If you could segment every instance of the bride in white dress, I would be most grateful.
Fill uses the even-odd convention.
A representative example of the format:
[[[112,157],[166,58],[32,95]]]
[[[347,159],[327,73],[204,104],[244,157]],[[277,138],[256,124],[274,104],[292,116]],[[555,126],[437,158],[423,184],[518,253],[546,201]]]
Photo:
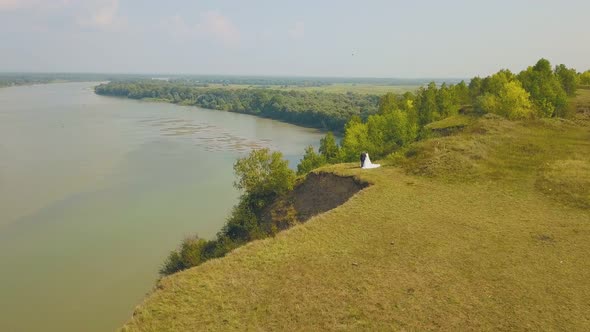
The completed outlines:
[[[364,169],[369,169],[376,168],[380,167],[380,164],[373,164],[371,161],[368,153],[366,153],[366,156],[363,164],[361,168]]]

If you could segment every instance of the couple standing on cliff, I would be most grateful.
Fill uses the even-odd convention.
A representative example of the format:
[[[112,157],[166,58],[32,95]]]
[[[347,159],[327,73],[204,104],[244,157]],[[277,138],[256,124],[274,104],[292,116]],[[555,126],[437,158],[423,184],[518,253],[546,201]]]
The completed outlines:
[[[362,169],[367,169],[376,168],[380,167],[380,164],[373,164],[371,161],[367,152],[362,152],[360,156],[361,166]]]

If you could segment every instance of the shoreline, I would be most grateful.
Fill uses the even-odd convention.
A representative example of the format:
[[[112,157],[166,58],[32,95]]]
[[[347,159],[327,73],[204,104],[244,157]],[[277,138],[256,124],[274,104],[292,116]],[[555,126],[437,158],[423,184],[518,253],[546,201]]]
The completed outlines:
[[[223,112],[227,112],[252,116],[258,117],[259,118],[273,120],[307,129],[316,130],[322,133],[327,133],[331,131],[336,137],[340,138],[344,133],[341,131],[330,130],[322,127],[314,126],[307,126],[303,124],[295,122],[287,121],[282,119],[271,117],[259,115],[252,112],[245,112],[233,110],[221,110],[217,109],[207,108],[197,105],[185,103],[176,103],[171,101],[167,99],[159,98],[139,98],[141,99],[130,98],[126,96],[118,96],[105,94],[101,94],[94,92],[94,93],[99,96],[111,98],[116,98],[139,101],[149,103],[163,103],[170,104],[178,106],[187,107],[195,107],[201,109],[210,111]]]

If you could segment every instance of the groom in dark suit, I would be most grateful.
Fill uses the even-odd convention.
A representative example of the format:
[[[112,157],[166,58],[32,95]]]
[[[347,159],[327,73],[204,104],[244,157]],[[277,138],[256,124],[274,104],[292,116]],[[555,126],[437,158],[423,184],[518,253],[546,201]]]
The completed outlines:
[[[360,156],[361,165],[361,169],[364,165],[364,163],[367,155],[366,152],[362,152]]]

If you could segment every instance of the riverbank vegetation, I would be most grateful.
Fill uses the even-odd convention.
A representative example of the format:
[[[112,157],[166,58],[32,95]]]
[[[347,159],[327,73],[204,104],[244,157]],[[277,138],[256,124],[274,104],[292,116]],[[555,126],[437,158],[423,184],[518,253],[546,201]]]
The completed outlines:
[[[203,263],[213,258],[221,257],[249,242],[274,236],[279,232],[306,221],[313,216],[332,209],[342,204],[353,195],[369,184],[350,178],[343,178],[329,174],[314,174],[296,180],[295,174],[288,166],[287,161],[283,160],[280,152],[271,152],[267,149],[253,151],[249,156],[239,159],[233,167],[237,178],[235,184],[236,188],[242,191],[239,202],[234,208],[225,225],[214,240],[201,239],[196,236],[185,239],[179,249],[171,252],[160,271],[161,275],[168,275]]]
[[[318,153],[312,146],[308,147],[297,169],[297,175],[302,176],[319,167],[329,164],[357,161],[361,151],[367,151],[374,158],[386,158],[391,163],[398,163],[411,157],[425,153],[416,149],[415,142],[456,133],[474,124],[478,119],[487,114],[510,120],[531,120],[554,117],[573,117],[578,108],[572,106],[581,77],[576,71],[561,65],[553,69],[547,60],[541,59],[536,64],[516,75],[507,70],[502,70],[488,77],[472,79],[469,85],[462,83],[447,86],[444,82],[439,88],[434,82],[414,93],[407,92],[401,95],[387,94],[380,98],[376,114],[370,115],[366,120],[354,115],[344,127],[344,135],[339,145],[334,135],[330,132],[321,140]],[[267,150],[258,150],[237,161],[234,168],[237,178],[236,186],[243,194],[224,227],[215,240],[208,241],[196,238],[186,239],[180,249],[171,253],[160,272],[166,275],[197,265],[212,258],[224,256],[233,249],[251,241],[275,235],[277,230],[285,228],[264,221],[263,215],[268,212],[267,208],[293,188],[296,174],[288,168],[280,153]],[[289,227],[297,222],[286,221]],[[141,91],[152,91],[148,88]]]
[[[234,168],[237,179],[234,186],[242,192],[239,202],[234,208],[224,227],[218,234],[216,239],[208,241],[197,237],[191,237],[184,240],[179,250],[171,252],[160,271],[163,276],[197,265],[212,258],[221,257],[230,251],[248,242],[272,235],[277,231],[276,225],[270,224],[265,225],[263,221],[263,214],[276,198],[292,190],[295,183],[295,174],[288,166],[288,162],[283,159],[281,152],[271,152],[267,149],[254,150],[248,157],[240,159],[235,163]]]

